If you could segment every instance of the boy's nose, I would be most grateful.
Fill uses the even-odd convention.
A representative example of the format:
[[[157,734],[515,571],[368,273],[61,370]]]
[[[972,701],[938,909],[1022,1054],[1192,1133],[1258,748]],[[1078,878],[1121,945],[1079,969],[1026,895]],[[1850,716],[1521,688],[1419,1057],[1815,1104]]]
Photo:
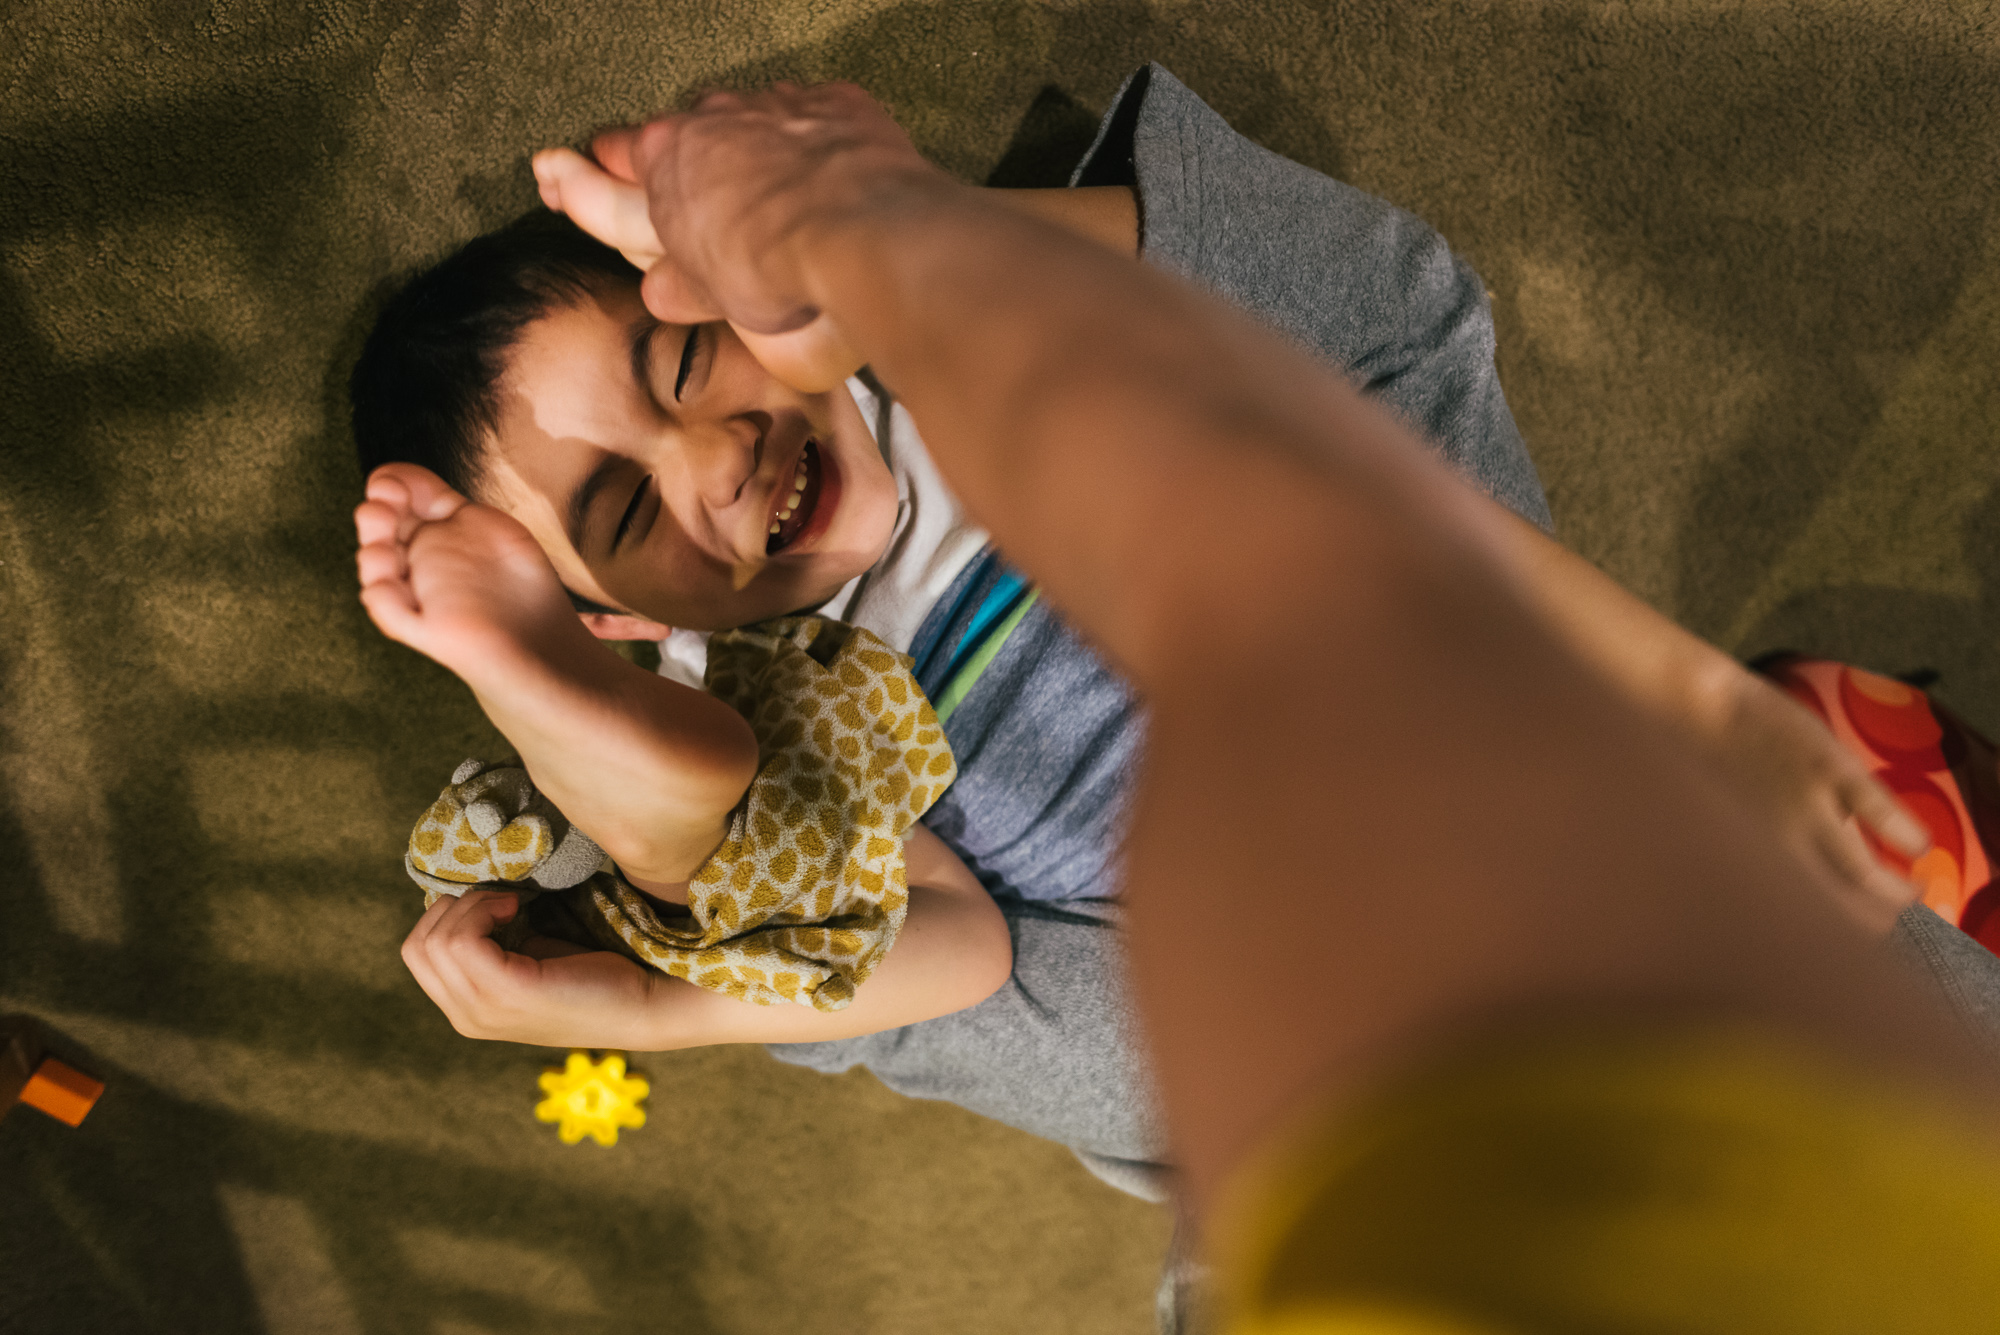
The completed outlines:
[[[687,440],[690,475],[700,497],[711,509],[720,510],[752,495],[761,460],[770,425],[769,414],[751,411],[689,431]]]

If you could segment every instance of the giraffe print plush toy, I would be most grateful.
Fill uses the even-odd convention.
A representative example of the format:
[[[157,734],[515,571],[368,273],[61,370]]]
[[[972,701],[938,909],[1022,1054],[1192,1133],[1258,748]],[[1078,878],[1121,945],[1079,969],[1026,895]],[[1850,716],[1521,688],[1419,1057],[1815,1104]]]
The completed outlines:
[[[467,761],[413,831],[405,865],[430,901],[480,884],[524,892],[561,891],[570,915],[599,945],[701,986],[760,1004],[804,1003],[825,1011],[843,1009],[886,954],[902,925],[908,900],[902,836],[957,776],[954,759],[932,707],[911,674],[911,661],[865,630],[821,618],[784,618],[712,636],[705,685],[749,720],[759,745],[759,771],[731,818],[723,843],[691,877],[687,909],[677,913],[630,886],[589,839],[543,800],[521,768]]]

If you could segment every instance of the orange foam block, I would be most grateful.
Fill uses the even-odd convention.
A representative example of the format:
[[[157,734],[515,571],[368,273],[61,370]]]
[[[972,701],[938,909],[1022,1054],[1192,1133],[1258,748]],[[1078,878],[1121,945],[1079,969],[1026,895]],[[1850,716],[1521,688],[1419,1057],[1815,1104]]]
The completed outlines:
[[[79,1126],[104,1090],[102,1083],[51,1057],[42,1061],[21,1090],[19,1101],[42,1111],[74,1127]]]

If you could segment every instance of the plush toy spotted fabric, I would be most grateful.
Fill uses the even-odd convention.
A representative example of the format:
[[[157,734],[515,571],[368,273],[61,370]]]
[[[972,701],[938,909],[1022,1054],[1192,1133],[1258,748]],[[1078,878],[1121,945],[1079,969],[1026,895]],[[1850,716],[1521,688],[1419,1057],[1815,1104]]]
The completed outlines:
[[[414,829],[405,865],[431,901],[479,884],[533,893],[561,889],[569,914],[598,944],[700,986],[762,1004],[799,1003],[827,1011],[843,1009],[890,948],[904,920],[908,897],[901,837],[956,777],[955,763],[934,711],[910,672],[910,661],[865,630],[819,618],[783,618],[711,637],[706,686],[748,719],[759,743],[759,769],[719,848],[691,877],[687,909],[661,905],[625,882],[594,844],[543,800],[521,768],[467,761]]]
[[[405,860],[406,871],[426,890],[426,907],[441,894],[457,895],[470,885],[504,883],[528,890],[565,889],[579,884],[604,867],[603,851],[540,796],[524,769],[467,760],[453,773],[451,785],[424,814],[413,831]]]
[[[2000,953],[2000,811],[2000,762],[1994,744],[1916,687],[1841,663],[1781,654],[1761,661],[1756,666],[1789,694],[1813,711],[1929,831],[1933,846],[1913,862],[1870,837],[1872,847],[1883,862],[1918,885],[1924,903],[1996,953]]]

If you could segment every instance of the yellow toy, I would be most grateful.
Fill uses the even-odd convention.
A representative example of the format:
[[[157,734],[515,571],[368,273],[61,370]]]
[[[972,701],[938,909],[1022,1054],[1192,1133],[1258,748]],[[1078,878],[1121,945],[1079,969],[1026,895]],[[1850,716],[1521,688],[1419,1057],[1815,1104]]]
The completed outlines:
[[[548,1096],[534,1108],[537,1119],[545,1122],[560,1123],[558,1134],[564,1144],[576,1144],[587,1134],[603,1146],[615,1145],[620,1127],[641,1127],[646,1121],[646,1112],[637,1105],[649,1095],[649,1083],[643,1078],[627,1075],[625,1055],[612,1052],[596,1063],[585,1050],[571,1051],[563,1069],[549,1069],[538,1079],[541,1090]]]

